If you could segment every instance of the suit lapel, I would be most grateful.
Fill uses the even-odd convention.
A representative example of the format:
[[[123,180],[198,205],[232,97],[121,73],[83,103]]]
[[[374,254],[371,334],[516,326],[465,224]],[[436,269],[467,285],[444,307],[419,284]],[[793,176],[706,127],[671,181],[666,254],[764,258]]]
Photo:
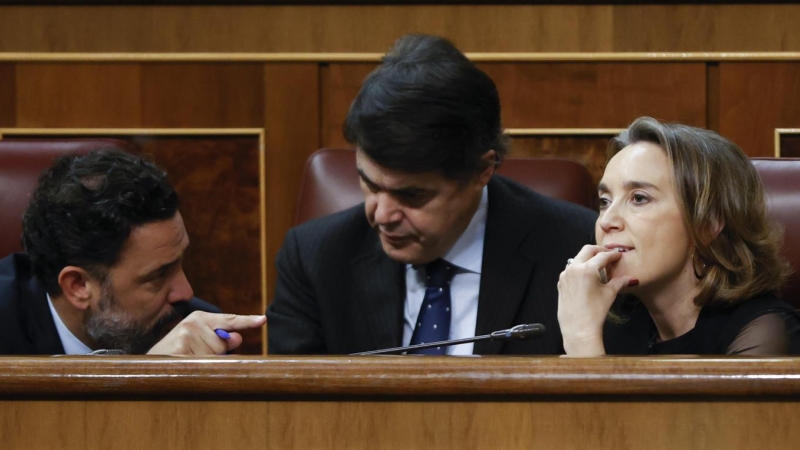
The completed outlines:
[[[516,206],[514,198],[496,178],[489,183],[489,201],[484,245],[482,270],[480,286],[476,335],[480,335],[517,325],[514,321],[529,284],[535,266],[534,257],[527,242],[531,231],[529,222],[518,216],[522,209]],[[502,342],[484,341],[475,344],[473,354],[498,354],[502,348]]]
[[[405,265],[392,260],[384,252],[375,231],[369,230],[364,240],[364,251],[353,258],[352,264],[355,281],[355,295],[365,319],[367,329],[372,339],[372,349],[388,348],[401,345],[402,340],[403,310],[406,291],[404,271]]]

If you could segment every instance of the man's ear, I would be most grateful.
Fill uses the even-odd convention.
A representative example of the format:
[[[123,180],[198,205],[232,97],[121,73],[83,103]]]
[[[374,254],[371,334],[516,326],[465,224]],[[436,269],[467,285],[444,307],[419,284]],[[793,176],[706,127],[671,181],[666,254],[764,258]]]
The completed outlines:
[[[483,161],[486,166],[481,172],[478,177],[478,180],[481,187],[487,185],[490,180],[496,169],[497,164],[498,160],[498,156],[495,150],[489,150],[481,156],[481,160]]]
[[[58,278],[58,282],[64,297],[74,308],[81,310],[86,310],[90,305],[93,298],[100,287],[99,282],[84,269],[76,266],[66,266],[60,272]]]

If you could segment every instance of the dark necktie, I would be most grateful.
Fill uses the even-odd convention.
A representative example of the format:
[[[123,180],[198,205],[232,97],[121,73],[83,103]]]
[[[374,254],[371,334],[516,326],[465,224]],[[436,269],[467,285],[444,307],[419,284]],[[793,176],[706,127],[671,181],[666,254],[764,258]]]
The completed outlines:
[[[417,322],[410,344],[413,345],[440,341],[449,339],[451,311],[450,281],[454,274],[454,267],[443,259],[438,259],[425,265],[426,279],[426,291],[418,317]],[[407,352],[411,354],[445,355],[446,347],[440,347]]]

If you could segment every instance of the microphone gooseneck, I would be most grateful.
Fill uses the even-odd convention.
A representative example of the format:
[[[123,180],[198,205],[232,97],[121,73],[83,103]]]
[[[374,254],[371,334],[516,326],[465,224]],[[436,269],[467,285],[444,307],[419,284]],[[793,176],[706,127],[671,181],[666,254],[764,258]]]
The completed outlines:
[[[357,353],[353,353],[354,356],[387,354],[399,354],[414,350],[463,344],[488,340],[496,341],[509,340],[522,340],[541,336],[546,330],[545,326],[539,323],[518,325],[508,329],[496,331],[489,334],[459,339],[450,340],[384,349],[370,351]]]

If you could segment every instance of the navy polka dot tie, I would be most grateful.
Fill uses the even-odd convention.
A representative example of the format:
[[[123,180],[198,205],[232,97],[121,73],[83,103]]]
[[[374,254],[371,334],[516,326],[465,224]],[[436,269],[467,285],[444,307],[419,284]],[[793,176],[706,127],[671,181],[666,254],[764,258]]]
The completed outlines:
[[[438,259],[425,265],[426,285],[426,291],[418,317],[417,322],[410,344],[413,345],[440,341],[449,339],[451,311],[450,281],[454,274],[454,267],[442,259]],[[446,347],[439,347],[407,352],[411,354],[445,355]]]

